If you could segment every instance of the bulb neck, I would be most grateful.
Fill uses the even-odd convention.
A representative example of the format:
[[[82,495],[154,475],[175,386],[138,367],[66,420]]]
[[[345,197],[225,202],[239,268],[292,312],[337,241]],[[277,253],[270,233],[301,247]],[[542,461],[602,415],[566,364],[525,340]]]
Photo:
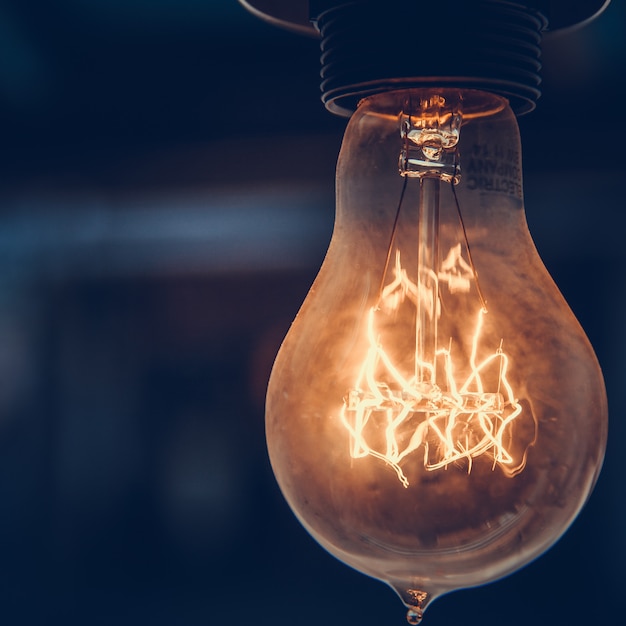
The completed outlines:
[[[494,0],[440,0],[436,2],[397,0],[357,0],[342,2],[325,2],[311,2],[313,20],[322,35],[322,99],[328,110],[339,115],[350,116],[362,98],[386,91],[434,86],[487,91],[507,98],[517,116],[531,111],[540,95],[540,46],[542,33],[547,24],[540,2],[525,2]]]

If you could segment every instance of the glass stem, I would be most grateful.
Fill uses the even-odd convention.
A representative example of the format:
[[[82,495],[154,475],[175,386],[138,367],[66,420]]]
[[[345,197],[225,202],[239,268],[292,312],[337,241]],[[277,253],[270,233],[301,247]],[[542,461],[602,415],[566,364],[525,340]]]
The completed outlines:
[[[437,323],[438,303],[439,231],[439,214],[440,178],[436,176],[420,177],[420,191],[418,225],[418,279],[416,329],[416,381],[435,384],[436,380]]]

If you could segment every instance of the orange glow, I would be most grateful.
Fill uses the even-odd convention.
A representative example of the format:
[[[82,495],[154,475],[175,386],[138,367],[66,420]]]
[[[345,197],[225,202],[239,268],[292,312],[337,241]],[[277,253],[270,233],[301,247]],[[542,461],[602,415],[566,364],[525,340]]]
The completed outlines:
[[[476,457],[487,455],[492,459],[493,469],[499,467],[510,477],[522,472],[526,463],[526,451],[517,460],[510,449],[513,441],[512,424],[523,411],[507,378],[510,360],[501,345],[481,359],[481,336],[486,309],[478,309],[472,335],[470,360],[462,369],[455,359],[451,338],[449,348],[437,348],[434,364],[426,362],[417,355],[414,372],[429,372],[428,381],[418,379],[417,374],[405,375],[394,364],[380,341],[376,323],[377,314],[383,309],[395,311],[402,304],[415,306],[418,296],[418,286],[408,278],[397,253],[393,280],[383,289],[379,303],[369,309],[366,330],[368,350],[354,385],[345,399],[339,415],[350,436],[350,455],[355,459],[370,456],[381,460],[393,469],[404,487],[409,487],[409,481],[401,467],[405,458],[422,448],[424,468],[429,471],[445,469],[452,463],[465,462],[468,474]],[[469,291],[472,276],[470,266],[461,258],[460,245],[451,249],[443,264],[438,281],[447,282],[450,291]],[[495,388],[487,388],[483,379],[487,371],[491,372],[490,380],[497,380]],[[443,372],[443,382],[439,385],[434,382],[437,372]],[[461,378],[455,373],[460,369],[470,373]]]

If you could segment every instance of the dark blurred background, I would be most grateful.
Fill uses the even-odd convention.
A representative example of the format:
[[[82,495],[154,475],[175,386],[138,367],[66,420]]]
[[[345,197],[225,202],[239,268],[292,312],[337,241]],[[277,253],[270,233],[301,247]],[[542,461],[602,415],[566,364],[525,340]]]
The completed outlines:
[[[326,113],[318,97],[318,42],[275,29],[251,16],[234,0],[1,0],[0,5],[0,623],[8,625],[221,625],[244,622],[281,626],[404,624],[404,610],[391,591],[334,560],[305,535],[279,494],[266,457],[263,428],[264,391],[273,357],[323,258],[333,225],[334,165],[346,121]],[[623,564],[626,554],[626,508],[623,461],[626,333],[624,172],[625,2],[614,0],[604,15],[584,30],[558,36],[545,43],[544,94],[536,111],[520,120],[524,149],[526,200],[529,223],[542,257],[593,342],[606,376],[612,422],[606,466],[588,506],[566,536],[546,556],[505,581],[448,596],[431,606],[427,625],[561,625],[584,622],[615,624],[622,612]]]

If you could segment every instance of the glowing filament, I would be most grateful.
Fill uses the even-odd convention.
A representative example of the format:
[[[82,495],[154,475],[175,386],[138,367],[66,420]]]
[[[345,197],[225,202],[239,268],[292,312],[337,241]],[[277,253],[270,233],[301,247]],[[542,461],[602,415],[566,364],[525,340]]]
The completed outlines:
[[[369,309],[366,329],[368,350],[353,388],[349,392],[340,413],[341,421],[350,433],[350,453],[352,458],[373,457],[381,460],[394,469],[401,483],[407,488],[409,482],[400,466],[407,456],[423,448],[423,467],[429,471],[444,469],[452,463],[466,462],[468,474],[476,457],[489,454],[494,468],[498,465],[510,477],[524,470],[526,452],[517,460],[509,449],[513,441],[512,424],[522,411],[507,377],[509,359],[502,349],[502,340],[495,351],[479,361],[480,344],[485,310],[478,311],[474,328],[466,377],[460,381],[456,375],[452,347],[437,349],[435,363],[417,362],[415,371],[428,370],[443,372],[443,380],[437,384],[417,380],[417,376],[405,377],[394,364],[380,341],[376,328],[376,314],[381,310],[379,305]],[[395,278],[383,291],[380,302],[385,308],[395,310],[406,297],[414,303],[419,294],[416,285],[409,280],[405,270],[400,267],[399,253],[396,257]],[[447,277],[440,275],[439,279],[464,291],[469,290],[468,270],[457,247],[451,250],[441,269],[447,269]],[[487,389],[484,380],[487,371],[491,372],[490,380],[496,380],[495,388]],[[460,266],[463,275],[450,270]]]

